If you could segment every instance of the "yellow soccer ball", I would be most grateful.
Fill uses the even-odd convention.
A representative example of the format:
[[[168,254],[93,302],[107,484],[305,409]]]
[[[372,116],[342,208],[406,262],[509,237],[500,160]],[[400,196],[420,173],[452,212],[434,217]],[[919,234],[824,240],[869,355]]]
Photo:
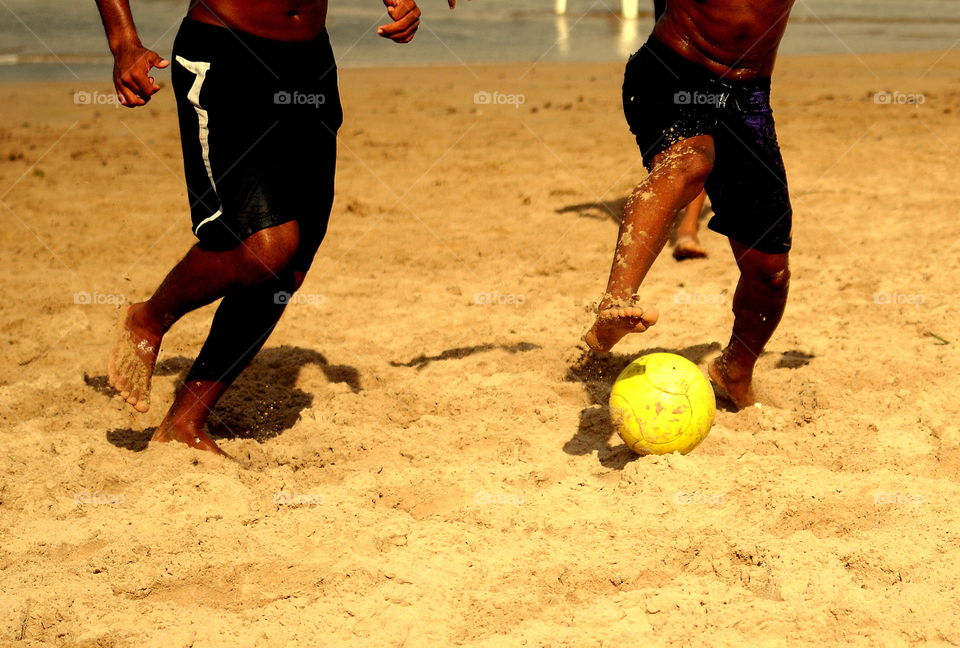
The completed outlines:
[[[612,419],[619,435],[628,446],[639,454],[667,454],[675,451],[685,454],[691,451],[705,439],[713,423],[716,409],[715,395],[709,382],[694,363],[678,355],[667,353],[654,353],[640,357],[628,365],[618,377],[612,389],[609,402]]]

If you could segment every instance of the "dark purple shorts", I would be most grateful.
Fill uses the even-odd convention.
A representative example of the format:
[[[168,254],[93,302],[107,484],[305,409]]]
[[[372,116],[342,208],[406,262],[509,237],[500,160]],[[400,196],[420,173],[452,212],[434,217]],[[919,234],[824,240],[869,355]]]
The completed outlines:
[[[711,229],[753,249],[770,254],[787,253],[791,246],[792,213],[785,170],[777,139],[770,101],[770,78],[762,78],[746,81],[733,81],[718,77],[710,71],[686,59],[658,40],[652,38],[627,63],[623,89],[623,101],[626,118],[640,148],[645,166],[651,170],[654,158],[681,140],[696,136],[710,135],[714,138],[716,161],[705,186],[715,214],[708,225]]]

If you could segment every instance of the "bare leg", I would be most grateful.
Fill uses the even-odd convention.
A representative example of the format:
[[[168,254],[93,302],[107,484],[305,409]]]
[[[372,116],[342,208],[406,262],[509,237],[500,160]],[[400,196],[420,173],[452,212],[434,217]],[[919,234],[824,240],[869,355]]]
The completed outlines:
[[[741,409],[756,403],[752,387],[753,373],[756,361],[776,329],[782,317],[788,296],[790,274],[787,254],[765,254],[731,241],[732,247],[741,275],[733,300],[734,324],[730,341],[719,357],[710,364],[709,371],[712,380],[727,393],[735,405]]]
[[[673,255],[676,260],[703,258],[707,256],[706,250],[701,244],[698,237],[699,221],[706,198],[706,192],[702,190],[686,208],[677,230],[676,242],[673,251]]]
[[[188,312],[219,299],[232,289],[257,283],[274,276],[289,263],[298,246],[298,224],[292,221],[254,233],[235,248],[224,252],[205,251],[195,245],[172,270],[149,300],[130,306],[124,313],[108,363],[108,378],[111,385],[120,391],[122,397],[137,410],[143,412],[148,411],[151,378],[163,336],[178,319]]]
[[[198,449],[224,454],[204,428],[209,417],[218,400],[259,351],[283,314],[287,301],[276,297],[280,293],[292,294],[303,280],[303,273],[294,274],[283,270],[279,277],[231,292],[222,301],[216,313],[207,339],[195,363],[176,396],[173,404],[151,440],[160,442],[179,441]]]
[[[635,332],[642,332],[655,323],[659,315],[655,309],[643,309],[636,305],[634,295],[669,237],[670,229],[679,210],[699,194],[711,169],[714,158],[713,137],[700,136],[681,141],[655,158],[652,172],[634,191],[624,208],[624,214],[606,292],[599,305],[597,320],[584,338],[592,350],[599,352],[609,351],[624,335]]]

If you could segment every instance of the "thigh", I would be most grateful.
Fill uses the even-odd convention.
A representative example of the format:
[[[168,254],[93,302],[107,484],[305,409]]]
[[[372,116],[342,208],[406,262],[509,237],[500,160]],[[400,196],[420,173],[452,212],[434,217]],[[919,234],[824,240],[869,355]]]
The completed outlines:
[[[656,157],[684,140],[710,134],[715,126],[715,116],[710,106],[697,102],[696,98],[702,95],[706,83],[702,72],[691,68],[692,63],[677,64],[672,57],[679,57],[675,53],[661,51],[665,46],[654,47],[648,43],[630,59],[627,65],[623,88],[623,104],[625,117],[634,136],[648,170],[653,168]]]

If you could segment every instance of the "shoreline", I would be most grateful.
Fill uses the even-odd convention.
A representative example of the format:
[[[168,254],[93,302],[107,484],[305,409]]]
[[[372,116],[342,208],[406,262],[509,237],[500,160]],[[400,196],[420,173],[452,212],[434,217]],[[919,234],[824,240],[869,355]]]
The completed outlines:
[[[387,68],[394,70],[432,70],[441,71],[453,69],[473,68],[480,69],[495,67],[511,68],[518,67],[534,68],[542,66],[580,66],[625,64],[627,59],[611,59],[583,61],[585,60],[567,61],[545,60],[517,61],[490,61],[455,63],[418,63],[410,64],[401,62],[382,65],[339,65],[340,70],[364,72]],[[108,57],[95,63],[82,62],[74,64],[86,68],[79,79],[64,79],[60,78],[48,79],[21,79],[5,78],[4,70],[15,69],[21,65],[55,68],[63,65],[56,61],[46,61],[39,63],[0,64],[0,85],[63,84],[82,82],[92,82],[105,79],[109,81],[112,75],[112,59]],[[859,59],[937,55],[946,56],[955,50],[947,49],[931,49],[927,50],[898,51],[894,50],[862,53],[829,53],[787,54],[779,56],[774,74],[784,65],[792,61],[838,59]],[[154,76],[164,80],[169,80],[169,68],[164,70],[154,70]],[[62,73],[70,75],[70,68],[64,68]],[[105,70],[108,74],[103,76]]]

